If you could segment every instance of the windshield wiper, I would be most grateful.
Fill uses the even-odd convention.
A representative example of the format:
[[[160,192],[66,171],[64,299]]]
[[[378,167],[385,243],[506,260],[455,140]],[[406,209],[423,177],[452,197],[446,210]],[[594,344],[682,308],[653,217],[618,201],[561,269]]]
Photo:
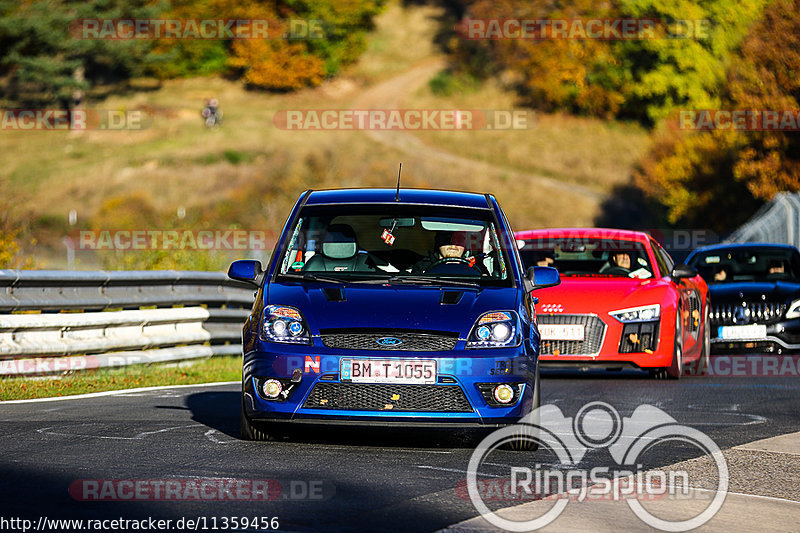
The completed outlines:
[[[480,283],[471,281],[452,280],[452,279],[429,276],[393,276],[388,278],[388,283],[409,284],[422,284],[426,285],[435,284],[443,284],[479,288],[481,287]]]
[[[288,277],[294,279],[302,280],[307,281],[316,281],[329,283],[342,284],[346,281],[337,278],[324,276],[320,276],[316,274],[310,273],[299,274],[295,273],[285,273],[280,276]]]

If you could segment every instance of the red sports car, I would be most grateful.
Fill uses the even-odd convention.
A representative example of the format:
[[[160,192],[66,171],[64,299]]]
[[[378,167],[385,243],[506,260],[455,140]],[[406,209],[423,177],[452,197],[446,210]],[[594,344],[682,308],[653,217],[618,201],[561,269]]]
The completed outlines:
[[[599,367],[609,369],[636,368],[650,371],[653,377],[678,379],[688,365],[701,371],[707,367],[710,341],[708,321],[709,298],[707,285],[694,269],[684,265],[676,266],[667,252],[646,233],[630,231],[593,228],[589,229],[553,229],[516,232],[521,257],[526,267],[546,265],[556,267],[563,282],[558,286],[537,292],[539,300],[535,307],[541,339],[541,362],[543,366]]]

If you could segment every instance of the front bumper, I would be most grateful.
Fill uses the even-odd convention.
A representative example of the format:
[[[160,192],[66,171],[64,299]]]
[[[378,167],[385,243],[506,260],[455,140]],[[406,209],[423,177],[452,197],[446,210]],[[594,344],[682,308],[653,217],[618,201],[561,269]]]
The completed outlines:
[[[800,353],[800,319],[790,319],[767,325],[765,336],[740,339],[724,339],[714,336],[711,340],[711,353],[716,354],[765,353],[784,353],[795,352]],[[718,324],[711,329],[714,334],[718,334]]]
[[[453,427],[488,427],[514,423],[532,410],[535,390],[536,361],[523,346],[508,349],[456,350],[445,352],[395,352],[359,350],[332,350],[309,346],[281,346],[279,351],[256,351],[245,354],[243,365],[243,410],[250,420],[301,424],[336,424],[378,426]],[[436,360],[437,375],[436,384],[355,383],[341,379],[340,366],[343,359],[403,359]],[[480,385],[508,383],[516,390],[513,401],[506,405],[490,405]],[[264,379],[277,378],[292,387],[287,397],[276,400],[267,399],[258,389]],[[291,384],[292,375],[300,380]],[[274,347],[263,343],[262,347]]]
[[[659,368],[669,366],[672,360],[674,347],[674,329],[663,325],[674,323],[674,317],[663,315],[660,320],[651,322],[623,324],[608,315],[588,313],[586,314],[562,315],[554,314],[538,315],[540,323],[567,325],[579,323],[585,324],[584,341],[542,340],[541,354],[539,360],[543,368],[603,368],[613,370],[627,368],[640,369]],[[632,336],[640,344],[637,349],[631,341]]]

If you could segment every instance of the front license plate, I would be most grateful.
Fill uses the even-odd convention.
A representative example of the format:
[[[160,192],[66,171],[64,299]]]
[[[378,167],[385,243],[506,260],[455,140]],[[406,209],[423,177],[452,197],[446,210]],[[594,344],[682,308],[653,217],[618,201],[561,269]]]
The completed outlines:
[[[540,324],[539,329],[540,335],[542,340],[556,340],[579,341],[583,341],[584,339],[585,328],[583,324],[573,325],[551,324]]]
[[[752,324],[754,325],[728,326],[720,326],[718,329],[718,337],[725,340],[757,339],[767,337],[766,325]]]
[[[412,384],[435,384],[437,380],[435,360],[399,360],[377,359],[342,359],[341,364],[341,380],[358,383],[389,383]]]

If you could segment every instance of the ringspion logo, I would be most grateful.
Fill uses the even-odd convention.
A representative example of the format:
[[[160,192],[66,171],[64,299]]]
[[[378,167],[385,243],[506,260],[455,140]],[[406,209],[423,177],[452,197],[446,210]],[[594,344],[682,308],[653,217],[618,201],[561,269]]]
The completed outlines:
[[[474,451],[469,462],[466,482],[469,498],[482,517],[494,526],[509,531],[527,531],[539,529],[553,522],[572,501],[599,500],[624,501],[635,515],[649,526],[664,531],[678,532],[694,529],[708,522],[721,508],[727,495],[729,476],[727,463],[718,446],[705,434],[696,429],[680,424],[663,410],[651,405],[639,405],[630,417],[623,418],[614,407],[604,402],[596,401],[584,405],[573,418],[567,417],[555,405],[544,405],[523,418],[520,423],[497,430],[485,438]],[[718,483],[710,502],[694,514],[687,512],[677,519],[669,520],[651,513],[642,503],[666,498],[687,499],[691,490],[688,473],[683,471],[642,470],[641,457],[655,445],[675,441],[697,448],[716,465]],[[495,483],[480,478],[479,470],[495,450],[508,443],[520,440],[529,441],[549,450],[555,455],[558,465],[527,464],[523,462],[509,467],[507,483]],[[553,505],[539,517],[523,521],[504,517],[489,509],[487,501],[539,499],[548,494]],[[606,450],[619,468],[579,468],[581,461],[588,452]],[[486,489],[496,485],[495,491]]]

